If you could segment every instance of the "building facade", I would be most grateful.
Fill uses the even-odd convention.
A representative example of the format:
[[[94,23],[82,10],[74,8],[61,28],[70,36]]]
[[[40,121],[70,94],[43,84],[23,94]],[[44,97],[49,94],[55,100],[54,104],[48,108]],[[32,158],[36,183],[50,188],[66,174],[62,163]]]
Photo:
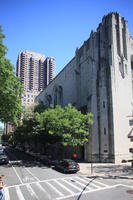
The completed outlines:
[[[43,101],[44,104],[49,106],[51,104],[64,106],[70,103],[78,108],[84,113],[89,112],[93,112],[93,124],[91,136],[88,143],[84,147],[84,160],[96,162],[120,162],[123,160],[127,160],[131,158],[131,154],[129,151],[131,144],[128,135],[132,128],[131,124],[133,113],[133,72],[133,39],[129,33],[127,21],[117,13],[109,13],[108,15],[104,16],[96,31],[91,31],[89,39],[85,41],[83,45],[75,51],[75,56],[45,89],[44,91],[37,96],[36,101]]]
[[[24,88],[24,95],[22,98],[22,103],[25,109],[25,110],[29,110],[29,109],[33,104],[34,106],[34,100],[37,95],[51,82],[54,77],[54,66],[55,62],[54,58],[50,57],[48,57],[45,59],[44,55],[30,51],[23,51],[25,52],[20,52],[18,56],[17,65],[16,75],[20,78],[20,81]]]

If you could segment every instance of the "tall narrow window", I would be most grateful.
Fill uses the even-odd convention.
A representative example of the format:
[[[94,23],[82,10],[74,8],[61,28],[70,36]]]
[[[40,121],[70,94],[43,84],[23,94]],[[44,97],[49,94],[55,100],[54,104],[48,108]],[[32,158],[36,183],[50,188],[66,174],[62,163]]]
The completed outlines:
[[[125,76],[124,71],[123,63],[119,62],[119,70],[121,74],[122,78],[126,77]]]
[[[124,56],[127,60],[127,51],[126,38],[126,29],[125,22],[123,22],[122,34],[123,48]]]
[[[104,128],[104,135],[106,135],[106,128]]]
[[[127,64],[125,64],[125,71],[127,75],[128,73]]]
[[[132,97],[133,95],[133,54],[131,57],[131,70],[132,82]]]
[[[105,108],[105,101],[103,101],[103,108]]]
[[[55,94],[54,97],[54,107],[56,107],[57,103],[57,94]]]

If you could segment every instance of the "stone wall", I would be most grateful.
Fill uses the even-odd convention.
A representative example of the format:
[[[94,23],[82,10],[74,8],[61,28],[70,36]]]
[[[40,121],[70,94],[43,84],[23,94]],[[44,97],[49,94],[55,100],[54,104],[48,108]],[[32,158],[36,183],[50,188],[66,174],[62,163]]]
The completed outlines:
[[[85,113],[86,112],[93,112],[93,118],[92,137],[89,138],[89,143],[85,145],[84,152],[84,158],[86,161],[101,162],[120,162],[125,159],[129,159],[131,156],[129,152],[129,148],[130,142],[127,136],[131,128],[129,125],[129,120],[128,116],[132,114],[132,99],[133,95],[131,66],[133,63],[133,59],[131,59],[131,55],[133,55],[133,41],[129,33],[127,23],[118,13],[109,13],[108,15],[103,17],[102,21],[99,25],[96,32],[92,31],[89,38],[79,49],[77,48],[75,52],[75,56],[55,78],[37,98],[36,101],[43,101],[46,106],[51,104],[55,105],[60,104],[62,107],[70,103]]]

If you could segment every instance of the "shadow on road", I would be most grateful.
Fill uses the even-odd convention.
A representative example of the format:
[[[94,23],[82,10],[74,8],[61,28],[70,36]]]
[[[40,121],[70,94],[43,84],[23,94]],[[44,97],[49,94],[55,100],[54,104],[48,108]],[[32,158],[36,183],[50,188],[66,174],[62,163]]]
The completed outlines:
[[[50,167],[45,165],[39,161],[34,157],[23,152],[21,152],[11,148],[7,148],[6,151],[6,153],[10,161],[8,162],[10,163],[4,166],[7,167],[7,168],[12,166],[23,167],[37,167],[35,166],[43,168],[48,168]]]
[[[80,199],[83,193],[90,184],[92,182],[94,182],[92,181],[96,179],[96,177],[93,178],[93,179],[89,181],[83,189],[79,196],[78,196],[77,200],[81,200]]]

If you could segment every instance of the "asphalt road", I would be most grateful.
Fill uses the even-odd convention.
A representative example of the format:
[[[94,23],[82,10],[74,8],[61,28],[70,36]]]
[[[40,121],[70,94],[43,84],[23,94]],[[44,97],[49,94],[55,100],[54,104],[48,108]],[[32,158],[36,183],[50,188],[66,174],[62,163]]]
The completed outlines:
[[[0,173],[5,175],[4,181],[5,185],[4,190],[5,200],[64,200],[62,199],[71,200],[97,200],[101,199],[114,200],[129,200],[133,199],[133,180],[104,178],[88,177],[83,175],[79,172],[76,174],[65,174],[43,165],[35,161],[33,157],[30,156],[9,147],[6,151],[8,156],[10,160],[10,164],[6,165],[0,165]]]

